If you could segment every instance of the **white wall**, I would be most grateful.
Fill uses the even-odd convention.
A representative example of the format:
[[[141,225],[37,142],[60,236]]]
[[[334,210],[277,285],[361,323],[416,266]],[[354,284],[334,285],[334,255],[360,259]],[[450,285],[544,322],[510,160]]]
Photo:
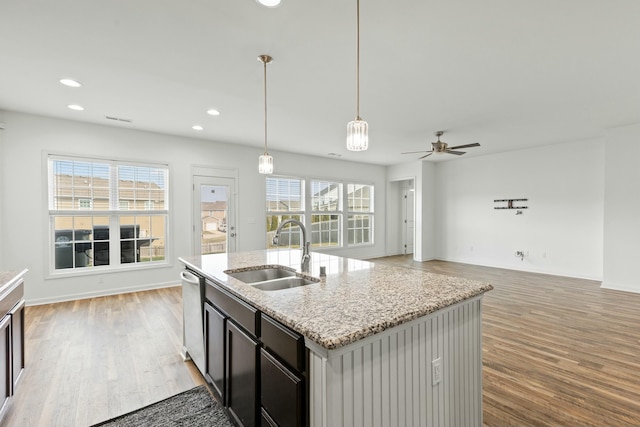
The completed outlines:
[[[4,213],[4,188],[7,182],[2,173],[0,173],[0,271],[6,270],[4,263],[3,249],[4,245],[1,243],[4,239],[4,223],[3,219]],[[1,129],[4,124],[4,112],[0,110],[0,170],[4,170],[6,167],[5,162],[6,156],[4,152],[4,133],[3,129]]]
[[[436,167],[437,182],[436,213],[438,258],[451,261],[601,280],[603,269],[604,162],[604,142],[598,139],[556,145],[438,163]],[[528,208],[520,215],[515,215],[515,210],[495,210],[493,199],[528,198]],[[515,257],[515,252],[520,250],[528,253],[524,260]]]
[[[257,173],[257,157],[261,153],[259,149],[208,141],[42,117],[4,111],[0,117],[6,124],[1,143],[0,199],[4,208],[0,208],[0,229],[3,233],[0,242],[1,267],[8,270],[29,269],[25,292],[29,304],[99,295],[176,284],[181,265],[176,258],[191,253],[191,172],[194,165],[225,169],[238,169],[238,250],[264,249],[265,245],[265,177]],[[171,184],[171,218],[170,229],[173,251],[168,257],[172,262],[171,266],[130,272],[114,272],[84,275],[80,277],[49,278],[46,264],[48,239],[45,165],[43,154],[50,153],[69,154],[166,163],[170,164]],[[385,168],[330,159],[273,152],[276,173],[320,177],[335,177],[373,183],[376,187],[376,210],[375,229],[384,229],[385,179]],[[344,249],[337,252],[343,256],[364,257],[384,255],[384,233],[378,233],[374,245],[351,250]]]
[[[636,125],[614,129],[607,133],[605,162],[606,174],[605,186],[604,243],[604,268],[603,287],[640,292],[640,276],[637,268],[640,257],[640,175],[639,161],[640,157],[640,125]]]

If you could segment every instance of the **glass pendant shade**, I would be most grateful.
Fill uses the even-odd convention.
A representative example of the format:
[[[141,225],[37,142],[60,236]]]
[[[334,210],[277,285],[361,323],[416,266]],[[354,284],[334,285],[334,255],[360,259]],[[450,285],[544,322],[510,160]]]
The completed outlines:
[[[349,151],[362,151],[367,150],[368,146],[368,123],[359,117],[358,117],[353,121],[349,122],[347,126],[347,140],[346,144]]]
[[[266,152],[264,154],[259,156],[259,173],[264,174],[272,174],[273,172],[273,157]]]

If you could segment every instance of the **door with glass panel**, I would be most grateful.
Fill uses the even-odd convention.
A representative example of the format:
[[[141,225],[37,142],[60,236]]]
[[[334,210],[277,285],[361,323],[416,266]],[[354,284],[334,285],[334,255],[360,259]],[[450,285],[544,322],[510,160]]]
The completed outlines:
[[[235,179],[222,177],[200,176],[195,175],[194,180],[194,204],[193,208],[194,216],[194,254],[199,255],[234,252],[236,247],[236,233],[234,199],[235,189]]]

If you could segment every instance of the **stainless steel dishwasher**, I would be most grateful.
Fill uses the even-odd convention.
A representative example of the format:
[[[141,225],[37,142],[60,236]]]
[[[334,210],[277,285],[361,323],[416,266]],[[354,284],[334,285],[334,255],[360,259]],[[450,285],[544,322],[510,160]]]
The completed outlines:
[[[191,359],[203,375],[205,374],[205,361],[204,338],[203,315],[204,287],[204,280],[188,271],[182,271],[181,274],[183,305],[183,344],[182,355],[184,360]]]

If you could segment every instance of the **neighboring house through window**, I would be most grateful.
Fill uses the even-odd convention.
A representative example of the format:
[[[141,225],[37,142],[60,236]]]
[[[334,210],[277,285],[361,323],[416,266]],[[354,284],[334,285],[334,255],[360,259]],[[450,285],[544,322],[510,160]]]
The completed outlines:
[[[116,267],[127,264],[152,263],[165,263],[166,240],[168,221],[168,169],[167,165],[143,164],[59,156],[49,156],[48,162],[49,204],[49,222],[52,239],[51,252],[51,271],[68,271]]]

